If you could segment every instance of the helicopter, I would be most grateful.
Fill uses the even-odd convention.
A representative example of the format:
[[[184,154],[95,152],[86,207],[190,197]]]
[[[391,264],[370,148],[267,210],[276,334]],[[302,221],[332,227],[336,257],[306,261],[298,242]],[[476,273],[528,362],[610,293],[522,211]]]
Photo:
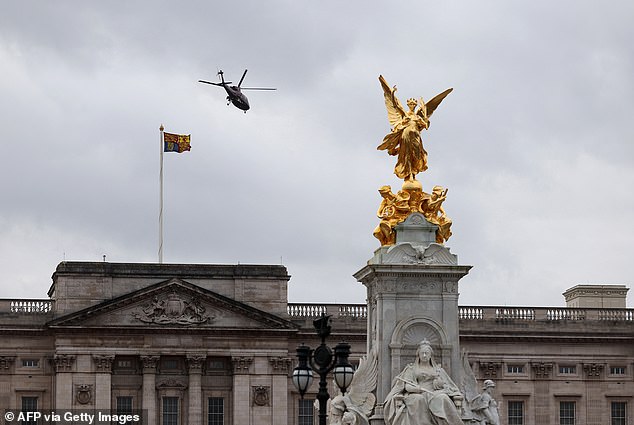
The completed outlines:
[[[227,106],[231,103],[236,107],[246,112],[250,107],[247,97],[240,91],[245,90],[276,90],[276,88],[266,88],[240,87],[245,77],[248,70],[246,68],[237,86],[233,85],[231,81],[225,81],[223,71],[219,70],[217,74],[220,77],[221,81],[216,83],[203,80],[199,80],[199,82],[223,87],[227,94]]]

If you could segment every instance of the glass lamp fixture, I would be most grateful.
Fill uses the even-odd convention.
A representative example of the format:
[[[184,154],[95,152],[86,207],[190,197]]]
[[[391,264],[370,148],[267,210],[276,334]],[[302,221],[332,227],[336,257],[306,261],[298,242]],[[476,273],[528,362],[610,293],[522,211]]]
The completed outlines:
[[[350,345],[342,342],[335,347],[335,354],[337,362],[333,370],[334,379],[337,385],[343,394],[345,394],[346,390],[352,382],[353,376],[355,371],[348,361],[348,357],[350,353]]]
[[[294,385],[299,392],[302,398],[310,386],[313,380],[313,371],[308,365],[308,361],[310,354],[310,348],[302,344],[301,346],[296,349],[299,362],[298,366],[293,370],[292,377],[292,381]]]

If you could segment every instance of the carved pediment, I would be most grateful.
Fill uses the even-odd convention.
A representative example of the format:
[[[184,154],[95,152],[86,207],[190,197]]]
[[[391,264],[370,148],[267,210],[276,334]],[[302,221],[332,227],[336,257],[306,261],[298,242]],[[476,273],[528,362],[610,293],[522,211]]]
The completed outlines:
[[[130,293],[110,301],[49,321],[49,327],[82,326],[90,328],[139,328],[183,327],[190,328],[291,329],[295,327],[291,322],[266,312],[179,279],[172,279]]]

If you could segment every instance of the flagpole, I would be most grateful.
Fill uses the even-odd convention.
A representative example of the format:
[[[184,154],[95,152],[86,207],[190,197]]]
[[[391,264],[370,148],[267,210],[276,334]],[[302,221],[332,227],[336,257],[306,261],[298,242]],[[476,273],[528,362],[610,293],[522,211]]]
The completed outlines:
[[[163,135],[164,128],[161,123],[160,130],[160,171],[159,175],[160,183],[160,196],[159,219],[159,238],[158,261],[161,265],[163,261],[163,162],[164,140],[164,133]]]

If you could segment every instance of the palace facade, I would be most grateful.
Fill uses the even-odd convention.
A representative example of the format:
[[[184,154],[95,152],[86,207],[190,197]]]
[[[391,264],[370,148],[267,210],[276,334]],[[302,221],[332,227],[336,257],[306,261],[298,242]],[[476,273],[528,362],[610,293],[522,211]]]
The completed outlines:
[[[173,425],[313,425],[317,415],[314,403],[317,387],[315,382],[303,401],[289,379],[296,362],[295,349],[303,343],[314,348],[320,343],[311,322],[323,314],[332,315],[331,347],[342,340],[351,344],[353,364],[366,353],[368,328],[366,304],[289,304],[286,289],[290,278],[284,266],[250,265],[135,264],[98,262],[65,262],[58,264],[47,299],[0,299],[0,406],[18,411],[68,409],[126,414],[140,409],[149,424]],[[494,394],[503,424],[543,424],[632,425],[634,386],[634,310],[625,308],[625,286],[582,285],[565,292],[567,307],[515,307],[459,306],[458,313],[460,347],[468,352],[469,361],[479,383],[491,378],[496,384]]]

